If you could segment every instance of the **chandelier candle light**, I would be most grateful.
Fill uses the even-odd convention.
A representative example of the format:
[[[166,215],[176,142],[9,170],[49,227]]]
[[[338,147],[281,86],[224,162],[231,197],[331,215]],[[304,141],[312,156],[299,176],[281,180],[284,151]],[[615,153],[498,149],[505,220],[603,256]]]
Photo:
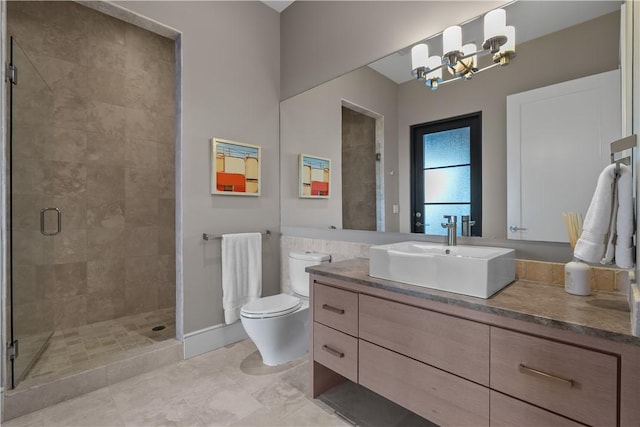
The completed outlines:
[[[511,59],[515,57],[515,27],[506,25],[506,13],[504,9],[496,9],[486,14],[484,18],[484,41],[480,53],[474,43],[462,44],[462,28],[458,26],[452,26],[445,29],[442,35],[443,53],[442,57],[436,56],[429,56],[429,48],[427,44],[423,43],[414,46],[411,51],[412,65],[412,75],[417,79],[422,81],[433,90],[437,89],[439,85],[460,79],[470,80],[473,75],[498,65],[508,65]],[[478,54],[492,54],[493,63],[486,67],[479,69],[477,65]],[[442,73],[442,68],[447,68],[454,78],[443,80]]]

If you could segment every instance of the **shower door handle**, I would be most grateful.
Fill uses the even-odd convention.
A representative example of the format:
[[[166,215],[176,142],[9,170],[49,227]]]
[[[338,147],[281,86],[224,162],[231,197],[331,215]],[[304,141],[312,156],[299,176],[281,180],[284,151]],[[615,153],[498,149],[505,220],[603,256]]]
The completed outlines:
[[[53,207],[51,208],[45,208],[41,209],[40,214],[40,230],[42,235],[49,236],[58,235],[61,231],[61,211],[57,208]],[[45,229],[45,213],[48,211],[55,211],[57,215],[57,229],[53,232],[47,232]]]

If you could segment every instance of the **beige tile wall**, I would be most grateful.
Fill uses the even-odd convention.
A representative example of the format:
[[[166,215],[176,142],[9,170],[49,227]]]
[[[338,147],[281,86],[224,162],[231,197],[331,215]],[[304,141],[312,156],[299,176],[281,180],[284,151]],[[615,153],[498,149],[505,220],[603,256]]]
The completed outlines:
[[[342,201],[342,227],[347,229],[376,231],[377,227],[376,216],[376,164],[375,160],[376,144],[376,119],[342,106]],[[340,165],[334,165],[333,168],[337,169]]]
[[[16,225],[18,274],[14,275],[20,289],[39,288],[53,305],[55,329],[63,329],[131,314],[175,306],[175,219],[174,164],[175,148],[174,42],[72,2],[36,2],[7,2],[8,34],[14,36],[53,93],[53,126],[50,132],[29,114],[18,119],[22,136],[14,151],[19,167],[15,169],[15,216],[23,219]],[[39,238],[38,211],[45,204],[52,204],[63,211],[63,232],[55,237]],[[34,110],[39,103],[35,92],[34,99],[21,100],[22,112]]]
[[[564,263],[555,263],[526,260],[516,260],[516,279],[523,280],[552,285],[564,286]],[[626,295],[628,291],[630,280],[629,271],[614,268],[596,267],[591,267],[590,276],[590,285],[592,290],[597,291],[618,292]]]

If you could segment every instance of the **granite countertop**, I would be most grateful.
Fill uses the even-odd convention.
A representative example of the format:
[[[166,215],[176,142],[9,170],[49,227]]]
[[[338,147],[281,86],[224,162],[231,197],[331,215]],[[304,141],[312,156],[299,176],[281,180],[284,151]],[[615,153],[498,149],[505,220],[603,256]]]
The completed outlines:
[[[369,259],[357,258],[348,260],[308,267],[307,271],[314,274],[343,280],[357,284],[399,293],[487,313],[603,338],[618,342],[626,343],[640,346],[640,338],[633,335],[631,329],[631,317],[626,296],[607,292],[597,292],[589,296],[577,296],[566,293],[563,287],[541,284],[525,281],[515,281],[488,299],[473,297],[376,278],[369,276]]]

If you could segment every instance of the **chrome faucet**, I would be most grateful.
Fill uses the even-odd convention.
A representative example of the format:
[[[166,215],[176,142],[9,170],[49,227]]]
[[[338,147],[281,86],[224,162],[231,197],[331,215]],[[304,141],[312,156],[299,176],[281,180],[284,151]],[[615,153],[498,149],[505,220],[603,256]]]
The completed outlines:
[[[456,235],[457,227],[457,216],[453,215],[444,215],[444,217],[448,221],[445,223],[441,223],[442,227],[447,229],[447,246],[457,246],[457,239]]]
[[[475,221],[470,220],[470,216],[468,215],[464,215],[460,218],[462,218],[461,235],[464,236],[471,236],[471,227],[475,225]]]

